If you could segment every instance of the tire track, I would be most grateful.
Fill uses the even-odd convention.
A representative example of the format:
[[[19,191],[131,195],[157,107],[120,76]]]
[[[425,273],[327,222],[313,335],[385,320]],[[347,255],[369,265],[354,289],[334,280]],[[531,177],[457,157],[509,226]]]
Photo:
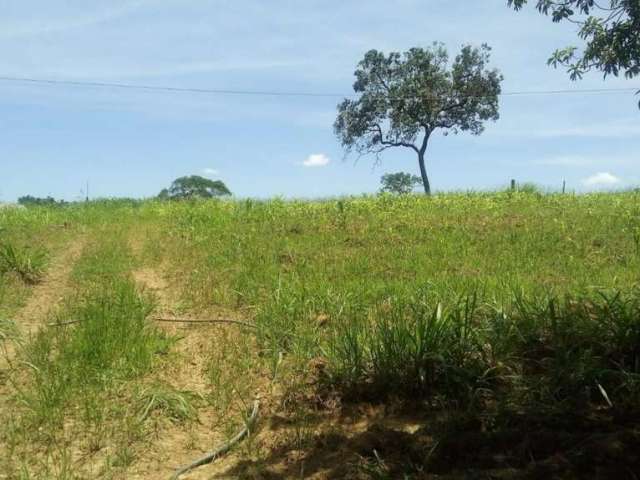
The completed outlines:
[[[85,243],[85,238],[81,236],[73,239],[61,253],[54,258],[46,272],[42,281],[35,286],[25,305],[19,310],[14,319],[21,332],[27,335],[33,335],[44,324],[51,311],[58,306],[70,289],[71,275],[74,266],[82,253]]]

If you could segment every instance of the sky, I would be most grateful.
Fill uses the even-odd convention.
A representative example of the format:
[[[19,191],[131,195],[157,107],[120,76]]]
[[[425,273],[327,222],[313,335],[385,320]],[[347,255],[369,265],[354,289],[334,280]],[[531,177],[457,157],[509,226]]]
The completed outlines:
[[[30,83],[0,80],[0,201],[12,201],[27,194],[72,200],[83,198],[88,181],[90,197],[152,197],[179,176],[196,174],[224,181],[237,197],[323,197],[376,192],[384,173],[402,171],[418,174],[416,154],[404,148],[386,152],[378,164],[371,158],[346,157],[331,128],[342,96],[352,94],[353,72],[366,51],[373,48],[387,52],[428,46],[435,41],[444,42],[453,57],[463,44],[487,43],[493,48],[491,64],[504,74],[503,92],[640,87],[640,79],[628,80],[593,73],[573,83],[564,70],[548,67],[545,62],[555,48],[578,43],[575,24],[554,24],[531,6],[517,13],[506,7],[506,0],[304,0],[111,0],[107,2],[95,0],[0,0],[0,76],[87,82],[106,82],[187,88],[332,94],[320,97],[241,95],[155,91]],[[502,189],[512,179],[558,189],[566,179],[568,189],[578,191],[625,188],[640,184],[640,113],[634,92],[501,96],[500,119],[479,136],[464,134],[432,137],[427,154],[427,167],[434,190]]]

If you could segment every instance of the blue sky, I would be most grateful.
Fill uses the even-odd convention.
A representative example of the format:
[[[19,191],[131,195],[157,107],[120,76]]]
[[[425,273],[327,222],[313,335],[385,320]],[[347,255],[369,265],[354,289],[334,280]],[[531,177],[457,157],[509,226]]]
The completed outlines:
[[[493,48],[492,64],[504,73],[503,91],[635,87],[639,82],[591,74],[578,83],[569,81],[565,72],[545,66],[553,48],[577,43],[573,24],[553,24],[530,7],[518,13],[506,8],[506,0],[370,0],[366,1],[202,0],[68,0],[64,2],[0,0],[0,76],[127,83],[192,88],[351,93],[354,67],[368,49],[401,50],[443,41],[453,55],[463,43],[489,43]],[[339,97],[273,97],[154,92],[87,87],[39,85],[0,81],[0,201],[12,201],[23,194],[78,199],[88,178],[92,196],[152,196],[180,175],[197,174],[223,179],[237,196],[317,197],[377,191],[381,174],[396,171],[418,172],[415,154],[405,149],[386,153],[378,166],[369,158],[343,160],[343,153],[331,129]],[[489,125],[483,135],[434,136],[428,152],[428,168],[435,190],[497,188],[505,185],[512,178],[558,188],[565,178],[570,189],[623,188],[640,183],[640,114],[634,93],[502,97],[500,121]]]

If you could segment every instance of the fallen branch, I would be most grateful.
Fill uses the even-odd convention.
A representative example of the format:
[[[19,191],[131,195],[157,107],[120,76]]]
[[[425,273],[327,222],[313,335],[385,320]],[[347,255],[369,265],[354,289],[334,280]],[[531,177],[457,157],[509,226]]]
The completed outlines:
[[[84,321],[85,320],[70,320],[72,321],[63,322],[59,322],[46,324],[49,326],[56,327],[70,325],[80,323]]]
[[[245,423],[244,427],[233,437],[228,441],[217,447],[217,448],[197,459],[191,463],[182,467],[175,471],[170,480],[176,480],[184,474],[198,467],[212,462],[220,456],[225,454],[236,444],[240,442],[243,438],[249,434],[258,414],[259,404],[259,400],[256,399],[253,404],[252,413]]]
[[[172,318],[165,318],[157,317],[151,319],[159,322],[172,323],[182,323],[205,324],[235,324],[249,328],[256,329],[257,327],[253,324],[237,320],[225,319],[194,319]],[[86,320],[71,320],[71,321],[55,323],[49,323],[48,326],[58,327],[80,323]]]
[[[253,324],[241,321],[228,319],[196,319],[174,318],[169,318],[155,317],[152,319],[159,322],[176,323],[212,323],[235,324],[254,329],[258,327]]]

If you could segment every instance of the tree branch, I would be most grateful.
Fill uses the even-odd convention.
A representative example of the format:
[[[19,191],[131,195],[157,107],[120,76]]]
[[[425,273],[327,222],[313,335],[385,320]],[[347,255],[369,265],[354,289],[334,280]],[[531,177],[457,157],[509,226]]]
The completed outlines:
[[[387,148],[388,147],[400,147],[400,146],[413,149],[417,153],[419,153],[419,149],[413,144],[408,142],[398,141],[385,140],[383,134],[382,129],[379,124],[375,124],[374,127],[378,133],[379,139],[379,143]]]

